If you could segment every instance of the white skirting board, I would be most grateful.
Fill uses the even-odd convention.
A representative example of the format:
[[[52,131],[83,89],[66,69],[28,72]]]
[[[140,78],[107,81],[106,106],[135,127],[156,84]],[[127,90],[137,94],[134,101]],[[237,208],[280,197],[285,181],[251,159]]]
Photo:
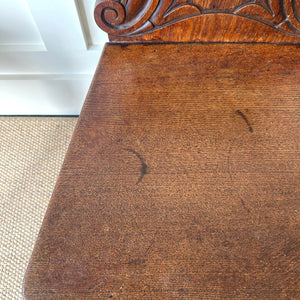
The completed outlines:
[[[92,79],[92,75],[73,75],[71,76],[39,76],[23,76],[19,79],[12,79],[0,80],[0,115],[79,115],[90,85]]]
[[[0,115],[78,115],[86,96],[97,65],[100,58],[103,45],[95,51],[58,51],[36,51],[21,52],[19,51],[0,51]]]

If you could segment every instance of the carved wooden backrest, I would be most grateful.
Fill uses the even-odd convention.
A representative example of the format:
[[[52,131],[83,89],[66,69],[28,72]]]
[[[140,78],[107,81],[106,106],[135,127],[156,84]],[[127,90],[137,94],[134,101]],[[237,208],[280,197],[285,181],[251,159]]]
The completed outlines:
[[[300,43],[300,0],[118,0],[96,0],[95,17],[98,26],[109,34],[110,41],[119,42],[140,42],[150,41],[183,42],[193,41],[206,42],[259,42],[282,43]]]

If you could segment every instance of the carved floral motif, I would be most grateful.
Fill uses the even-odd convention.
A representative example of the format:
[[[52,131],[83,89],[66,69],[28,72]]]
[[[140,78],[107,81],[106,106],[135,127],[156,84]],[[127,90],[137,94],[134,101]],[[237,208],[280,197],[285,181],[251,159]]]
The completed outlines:
[[[128,37],[132,37],[142,35],[189,18],[204,15],[226,14],[246,18],[266,25],[288,35],[300,37],[300,0],[234,0],[230,1],[218,0],[213,1],[205,0],[108,0],[96,0],[95,16],[97,24],[105,31],[112,35]]]

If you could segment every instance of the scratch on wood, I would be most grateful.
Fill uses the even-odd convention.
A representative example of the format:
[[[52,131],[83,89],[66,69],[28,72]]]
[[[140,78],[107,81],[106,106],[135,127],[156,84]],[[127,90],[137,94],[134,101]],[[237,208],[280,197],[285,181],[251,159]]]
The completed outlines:
[[[146,256],[151,252],[151,248],[152,249],[155,242],[156,237],[159,231],[160,230],[157,230],[154,235],[149,244],[149,245],[145,251],[144,256]]]
[[[142,181],[144,176],[147,174],[148,174],[148,167],[143,158],[139,153],[132,149],[126,148],[124,148],[124,150],[132,153],[136,155],[139,159],[141,163],[141,167],[140,170],[141,174],[136,184],[137,185]]]
[[[236,113],[242,117],[246,123],[248,127],[250,132],[252,133],[253,131],[253,129],[250,123],[245,115],[239,110],[237,110]]]
[[[232,146],[235,140],[234,139],[230,146],[228,153],[227,166],[231,182],[233,183],[233,181],[231,169],[231,158],[232,150]],[[237,193],[240,199],[240,201],[244,209],[249,213],[250,213],[250,209],[248,208],[247,207],[243,199],[238,191],[237,192]]]

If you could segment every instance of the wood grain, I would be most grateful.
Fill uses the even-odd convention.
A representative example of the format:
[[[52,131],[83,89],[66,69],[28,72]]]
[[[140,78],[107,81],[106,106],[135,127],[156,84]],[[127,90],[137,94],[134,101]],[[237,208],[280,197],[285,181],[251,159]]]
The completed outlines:
[[[299,153],[300,55],[298,46],[192,44],[152,45],[107,45],[99,65],[69,149],[34,251],[24,284],[24,298],[29,299],[295,299],[300,298],[299,244],[300,157]]]
[[[198,42],[260,42],[283,43],[300,43],[300,1],[296,0],[233,0],[229,1],[219,0],[147,0],[143,1],[135,0],[96,0],[95,19],[100,28],[108,33],[110,41],[127,42],[149,42],[153,41],[168,42],[185,42],[189,41]]]

